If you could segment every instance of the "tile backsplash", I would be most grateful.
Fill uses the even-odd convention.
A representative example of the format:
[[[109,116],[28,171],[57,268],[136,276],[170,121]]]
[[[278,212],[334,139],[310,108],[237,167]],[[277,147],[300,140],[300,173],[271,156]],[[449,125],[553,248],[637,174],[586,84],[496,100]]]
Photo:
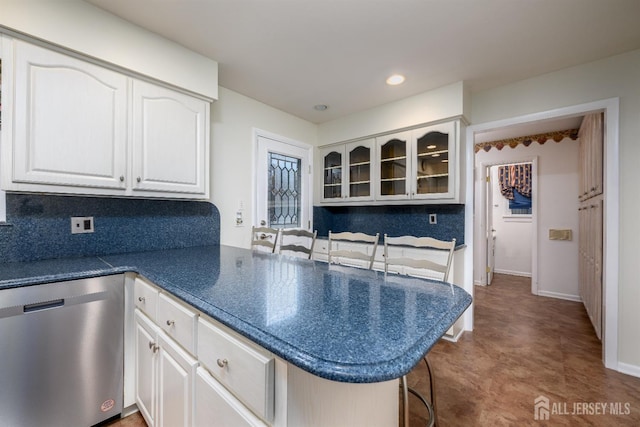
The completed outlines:
[[[207,202],[60,196],[32,194],[8,194],[6,196],[7,208],[7,223],[0,226],[0,262],[14,262],[67,257],[75,257],[220,244],[220,220],[218,208]],[[88,234],[71,234],[71,217],[82,217],[93,216],[95,232]]]
[[[330,207],[314,206],[314,228],[318,231],[318,237],[327,237],[329,230],[336,232],[347,231],[371,234],[380,233],[380,242],[386,232],[389,236],[411,235],[416,236],[428,236],[443,240],[450,240],[456,237],[456,245],[464,245],[464,205],[457,204],[455,205],[400,205],[378,206],[344,206]],[[438,224],[429,224],[429,214],[436,214]]]

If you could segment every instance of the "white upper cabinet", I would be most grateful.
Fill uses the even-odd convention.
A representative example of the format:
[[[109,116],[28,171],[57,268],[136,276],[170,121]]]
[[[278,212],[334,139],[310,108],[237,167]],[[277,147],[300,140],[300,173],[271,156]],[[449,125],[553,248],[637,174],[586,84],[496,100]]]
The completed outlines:
[[[322,204],[348,203],[355,205],[375,204],[430,203],[461,203],[460,180],[459,174],[462,167],[459,156],[460,146],[460,121],[452,121],[410,130],[384,134],[372,139],[321,147],[320,152],[324,170],[322,185]]]
[[[14,120],[6,121],[2,134],[2,186],[4,190],[94,195],[205,199],[209,197],[209,149],[210,105],[208,100],[141,80],[82,59],[4,36],[3,41],[3,85],[10,93],[12,109],[8,114]]]
[[[373,164],[375,144],[374,138],[320,149],[323,173],[322,190],[322,201],[327,202],[347,202],[373,200],[374,192],[373,188],[374,182],[374,175]]]
[[[391,134],[376,138],[378,158],[379,178],[376,198],[379,200],[405,200],[409,198],[411,181],[411,132],[403,132],[401,133]]]
[[[206,186],[206,168],[208,132],[209,103],[173,90],[136,80],[133,84],[133,163],[134,191],[140,190],[205,194]]]
[[[411,199],[454,199],[456,180],[456,139],[455,122],[450,122],[417,129],[412,131],[411,184]]]
[[[53,184],[118,189],[124,192],[126,167],[122,160],[126,158],[127,77],[113,71],[23,42],[15,41],[14,120],[13,150],[14,160],[13,181],[21,183]]]

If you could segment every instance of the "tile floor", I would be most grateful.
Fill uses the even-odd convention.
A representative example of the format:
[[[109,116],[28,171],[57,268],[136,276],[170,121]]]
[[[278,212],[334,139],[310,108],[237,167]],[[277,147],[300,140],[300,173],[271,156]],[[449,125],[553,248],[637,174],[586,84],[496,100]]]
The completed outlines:
[[[640,426],[640,379],[603,368],[601,360],[601,345],[595,334],[581,303],[534,296],[530,292],[530,279],[496,274],[492,286],[475,288],[475,330],[464,334],[456,344],[442,340],[432,349],[429,356],[436,373],[437,406],[440,427],[455,426]],[[409,375],[409,384],[428,397],[428,384],[424,364],[419,364]],[[540,396],[548,397],[551,413],[548,421],[534,421],[534,400]],[[608,406],[604,414],[571,414],[576,409],[583,408],[590,412],[599,403],[613,403],[623,414],[614,416]],[[412,398],[411,426],[424,425],[426,411]],[[113,423],[109,427],[146,427],[139,413]]]

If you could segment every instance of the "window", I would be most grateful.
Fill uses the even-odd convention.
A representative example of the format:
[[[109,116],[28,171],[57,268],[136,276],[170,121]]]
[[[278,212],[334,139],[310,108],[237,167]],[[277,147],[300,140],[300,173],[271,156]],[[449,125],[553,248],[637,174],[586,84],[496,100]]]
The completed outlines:
[[[507,216],[516,216],[523,215],[530,216],[532,213],[532,163],[521,163],[502,166],[498,167],[498,181],[501,194],[508,200],[508,209]]]

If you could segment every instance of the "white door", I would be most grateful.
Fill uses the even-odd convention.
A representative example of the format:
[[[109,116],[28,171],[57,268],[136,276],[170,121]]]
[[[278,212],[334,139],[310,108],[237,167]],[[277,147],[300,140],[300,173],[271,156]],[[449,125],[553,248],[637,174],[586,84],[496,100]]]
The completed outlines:
[[[493,210],[494,206],[493,199],[493,188],[491,180],[491,168],[485,168],[486,174],[485,182],[487,199],[486,202],[486,216],[487,220],[486,233],[487,261],[486,264],[486,284],[489,285],[491,284],[495,266],[495,230],[493,226]]]
[[[312,203],[312,157],[311,146],[276,136],[258,132],[257,137],[255,211],[253,225],[277,228],[298,228],[311,229],[312,225],[311,209]]]

